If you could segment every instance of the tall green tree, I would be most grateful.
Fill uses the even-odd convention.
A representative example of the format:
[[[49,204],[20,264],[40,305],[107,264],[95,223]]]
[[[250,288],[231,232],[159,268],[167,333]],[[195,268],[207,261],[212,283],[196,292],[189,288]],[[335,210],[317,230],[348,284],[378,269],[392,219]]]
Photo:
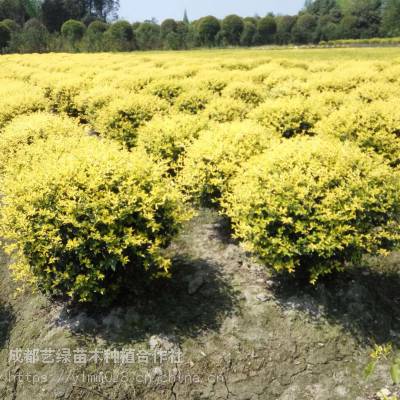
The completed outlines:
[[[358,21],[356,17],[350,14],[345,14],[347,15],[344,15],[339,24],[339,28],[338,35],[340,38],[347,39],[355,39],[359,38],[359,36]]]
[[[284,45],[289,44],[292,40],[292,29],[296,22],[297,18],[296,16],[285,15],[281,16],[276,16],[276,25],[277,27],[275,37],[275,42],[280,45]]]
[[[108,24],[103,21],[99,20],[94,20],[96,21],[91,22],[86,30],[86,34],[84,38],[86,47],[88,51],[96,52],[104,50],[104,34],[108,29]]]
[[[189,47],[188,42],[188,37],[190,29],[190,25],[189,25],[183,21],[178,21],[177,23],[176,32],[178,44],[178,49],[186,49]]]
[[[72,48],[75,49],[77,44],[83,37],[86,31],[86,27],[81,21],[73,20],[69,20],[65,22],[64,23],[61,28],[61,33],[63,37],[64,37]]]
[[[119,7],[119,0],[43,0],[41,3],[41,14],[43,22],[50,32],[55,32],[60,30],[62,24],[69,19],[84,20],[88,23],[92,22],[94,20],[103,20],[112,19],[115,17]]]
[[[48,51],[49,39],[49,35],[47,30],[45,26],[37,19],[34,18],[27,21],[24,26],[22,32],[16,38],[17,42],[13,45],[17,45],[19,50],[21,51],[30,53],[35,52],[40,53]]]
[[[221,31],[224,42],[229,45],[235,45],[235,46],[240,44],[240,39],[244,29],[244,23],[242,18],[236,15],[229,15],[223,19],[221,26],[222,31]]]
[[[383,4],[383,9],[381,29],[382,34],[388,36],[400,36],[400,0],[386,0]]]
[[[160,26],[152,21],[145,21],[139,25],[135,31],[137,43],[140,50],[151,50],[156,49],[160,47]]]
[[[209,46],[210,47],[216,45],[216,35],[220,32],[221,28],[220,22],[213,16],[206,16],[197,21],[197,29],[199,40],[201,45]]]
[[[269,44],[273,42],[277,30],[277,26],[275,18],[273,15],[268,15],[259,20],[257,26],[257,39],[258,44]]]
[[[314,0],[314,1],[306,3],[305,8],[306,12],[315,15],[319,16],[328,15],[332,13],[333,11],[340,10],[340,7],[337,1],[338,0]]]
[[[319,16],[318,22],[315,33],[315,38],[317,42],[324,41],[334,40],[340,38],[340,25],[334,22],[329,14]]]
[[[7,47],[11,39],[11,31],[7,25],[3,22],[0,22],[0,52],[6,47]]]
[[[117,17],[117,13],[119,9],[120,3],[119,5],[119,0],[85,0],[86,4],[86,13],[99,19],[105,20],[109,19],[113,19]]]
[[[64,0],[44,0],[42,6],[42,10],[41,10],[43,22],[47,28],[51,32],[56,32],[60,31],[62,24],[70,18],[70,13],[65,6]]]
[[[255,37],[257,33],[256,23],[248,20],[244,22],[244,27],[240,40],[240,44],[243,46],[252,46],[255,42]]]
[[[160,28],[161,34],[161,38],[164,39],[171,33],[176,33],[177,27],[177,22],[173,19],[165,19],[161,24]]]
[[[314,43],[317,39],[315,34],[318,21],[318,18],[314,15],[308,13],[304,13],[298,17],[292,29],[292,42],[302,44],[307,44]]]
[[[185,8],[184,12],[183,21],[185,24],[189,24],[190,22],[188,16],[187,10]]]
[[[106,40],[108,50],[117,51],[130,51],[136,48],[136,44],[134,32],[132,27],[130,23],[126,21],[121,20],[112,24],[105,33],[105,42]]]
[[[41,14],[41,9],[42,1],[40,0],[22,0],[26,12],[30,18],[40,18]]]
[[[353,0],[347,4],[347,8],[345,12],[345,16],[350,15],[355,18],[356,22],[354,29],[355,37],[360,38],[369,38],[379,36],[380,32],[380,28],[382,13],[382,0]]]
[[[384,2],[389,3],[387,0],[310,0],[306,2],[305,9],[303,13],[312,15],[318,18],[315,35],[316,40],[342,37],[343,38],[368,38],[378,36],[381,30],[382,9],[384,12]],[[388,15],[394,15],[395,6]],[[395,16],[394,21],[397,21]]]
[[[23,25],[29,17],[27,13],[22,0],[0,0],[0,20],[11,19],[15,21],[19,24]]]

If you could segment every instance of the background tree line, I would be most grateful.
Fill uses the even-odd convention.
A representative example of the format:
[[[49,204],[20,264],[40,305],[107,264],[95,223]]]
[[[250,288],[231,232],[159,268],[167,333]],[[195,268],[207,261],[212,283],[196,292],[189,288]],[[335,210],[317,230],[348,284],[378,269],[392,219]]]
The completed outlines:
[[[389,37],[400,36],[400,0],[307,0],[302,10],[296,15],[275,15],[271,13],[263,17],[258,16],[242,18],[236,15],[230,15],[220,20],[210,15],[190,22],[185,12],[182,20],[166,19],[159,25],[156,20],[132,23],[116,19],[119,6],[119,0],[0,0],[0,51],[5,52],[85,51],[120,51],[166,49],[178,50],[200,47],[251,46],[271,44],[307,44],[330,40],[345,39],[364,39],[376,37]]]

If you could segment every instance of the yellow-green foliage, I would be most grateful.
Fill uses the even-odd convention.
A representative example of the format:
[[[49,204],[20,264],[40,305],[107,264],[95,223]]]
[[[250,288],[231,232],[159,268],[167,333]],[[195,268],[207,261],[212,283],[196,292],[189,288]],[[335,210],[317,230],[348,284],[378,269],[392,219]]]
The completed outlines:
[[[227,85],[229,81],[226,77],[226,73],[222,72],[210,72],[211,67],[203,71],[198,75],[199,83],[199,88],[209,91],[215,95],[221,95],[222,92]]]
[[[183,191],[195,201],[204,204],[208,204],[217,202],[227,183],[240,165],[252,156],[265,150],[274,140],[278,140],[275,134],[254,122],[247,121],[240,123],[230,123],[212,126],[209,130],[201,132],[199,138],[189,147],[183,160],[183,167],[178,178]]]
[[[142,153],[121,151],[117,144],[89,137],[69,138],[54,137],[22,148],[17,155],[18,162],[6,175],[3,185],[4,197],[1,212],[1,234],[11,245],[7,248],[19,262],[13,268],[17,280],[35,281],[40,289],[47,293],[55,295],[66,295],[80,301],[90,301],[100,295],[110,296],[124,284],[131,285],[136,277],[148,272],[157,276],[167,274],[171,262],[159,253],[170,241],[187,215],[182,205],[181,196],[172,183],[163,177],[164,170]]]
[[[282,64],[278,69],[274,64],[270,64],[261,82],[267,88],[269,96],[275,98],[287,96],[297,96],[301,95],[305,96],[309,94],[311,83],[307,78],[310,74],[310,72],[291,65],[292,63],[290,62],[282,68]]]
[[[241,100],[235,100],[231,98],[226,98],[222,97],[220,98],[216,98],[209,103],[205,111],[207,116],[212,120],[219,123],[232,122],[238,120],[240,121],[246,118],[249,108],[247,104]]]
[[[284,142],[249,160],[231,181],[222,202],[227,214],[231,218],[236,236],[244,240],[250,250],[254,251],[263,261],[279,270],[295,271],[299,270],[308,274],[312,283],[321,275],[344,268],[346,262],[359,261],[362,253],[384,254],[398,244],[400,238],[399,217],[400,183],[399,176],[377,155],[364,153],[354,144],[341,142],[336,139],[299,137]]]
[[[379,101],[367,104],[356,101],[344,105],[337,111],[332,113],[320,121],[315,128],[317,132],[334,135],[342,140],[355,140],[363,149],[374,151],[382,155],[394,166],[400,164],[400,114],[394,111],[398,106],[398,101],[391,101],[387,102]]]
[[[48,104],[44,96],[43,90],[35,86],[22,82],[14,80],[0,80],[0,129],[8,122],[17,115],[43,110],[48,106]]]
[[[164,112],[168,107],[166,102],[154,96],[146,95],[136,96],[132,95],[125,99],[118,99],[112,102],[99,112],[95,120],[95,127],[101,134],[108,138],[115,139],[129,148],[133,147],[136,143],[137,129],[146,122],[152,119],[154,115]]]
[[[24,115],[15,117],[4,129],[0,134],[0,172],[4,169],[9,161],[15,158],[16,154],[21,147],[32,144],[41,139],[46,139],[53,136],[69,137],[75,135],[84,135],[83,129],[73,120],[67,117],[60,116],[53,114],[42,112]]]
[[[206,92],[196,91],[192,90],[194,91],[189,91],[182,94],[177,98],[176,103],[176,109],[180,112],[191,114],[197,114],[206,108],[207,104],[210,100],[210,95]]]
[[[85,117],[90,120],[94,120],[96,115],[99,111],[113,100],[117,99],[126,98],[131,94],[126,90],[119,89],[117,90],[111,86],[106,86],[98,85],[100,86],[95,86],[87,90],[84,90],[78,95],[74,98],[74,106],[78,113],[83,117]]]
[[[147,88],[147,89],[151,94],[156,96],[169,102],[169,103],[173,103],[178,96],[182,93],[183,89],[182,84],[180,84],[178,80],[170,80],[163,79],[152,82]]]
[[[138,130],[138,135],[137,144],[138,148],[142,148],[155,159],[166,161],[168,165],[170,173],[175,174],[178,167],[177,163],[179,159],[184,153],[189,145],[197,139],[200,131],[206,128],[208,124],[208,120],[203,117],[183,114],[181,115],[166,116],[156,117]]]
[[[262,86],[256,84],[245,82],[236,82],[231,84],[225,89],[224,93],[236,100],[241,100],[244,102],[255,106],[262,102],[265,97],[265,89],[263,90]]]
[[[383,82],[379,81],[377,82],[367,82],[361,85],[354,89],[353,94],[359,99],[367,103],[370,103],[374,101],[381,100],[388,100],[394,96],[393,91],[394,87],[393,83],[387,82]]]
[[[282,78],[281,82],[277,82],[269,87],[267,93],[269,98],[275,98],[286,97],[290,96],[293,97],[300,96],[309,97],[311,94],[314,95],[319,92],[311,92],[310,83],[306,81],[286,78]],[[266,84],[268,85],[268,81]]]
[[[276,100],[269,100],[263,103],[251,113],[251,117],[263,125],[274,130],[285,138],[289,138],[297,134],[312,134],[314,125],[319,120],[319,114],[317,109],[313,106],[312,99],[310,100],[300,97],[291,98],[280,98]]]
[[[313,277],[343,265],[343,261],[365,252],[378,252],[382,240],[394,218],[394,186],[400,158],[399,136],[400,48],[369,49],[216,51],[98,54],[54,54],[6,55],[0,56],[0,198],[6,203],[7,221],[3,237],[16,241],[22,267],[13,267],[16,274],[31,280],[26,271],[41,271],[40,278],[48,292],[70,292],[78,298],[89,298],[106,287],[109,277],[95,276],[95,269],[89,269],[90,286],[58,274],[55,279],[54,264],[62,272],[69,270],[74,256],[74,267],[83,271],[88,259],[94,264],[104,256],[101,266],[106,271],[106,256],[122,265],[131,242],[120,233],[129,227],[119,213],[133,211],[136,219],[146,214],[146,222],[137,233],[150,240],[137,250],[144,264],[154,259],[149,252],[167,244],[181,213],[181,196],[196,203],[211,204],[221,207],[221,193],[226,211],[236,223],[237,232],[265,261],[290,270],[305,264]],[[62,213],[74,202],[79,203],[81,214],[75,208],[71,219],[82,250],[73,254],[62,240],[56,243]],[[177,199],[169,222],[153,234],[152,209],[170,195]],[[390,231],[386,242],[389,248],[395,241]],[[103,226],[97,221],[104,216],[107,223],[103,235]],[[50,249],[57,249],[57,261],[52,260]],[[297,200],[305,192],[304,206]],[[100,242],[103,246],[101,256],[96,249]],[[249,158],[266,153],[248,163]],[[174,184],[183,192],[177,194]],[[162,175],[176,182],[165,181]],[[130,208],[136,200],[137,209]]]
[[[85,86],[89,85],[89,80],[79,74],[55,73],[47,73],[40,71],[33,79],[37,85],[42,87],[53,111],[64,113],[73,116],[77,115],[74,98],[79,95],[80,91],[85,89]]]
[[[338,110],[340,107],[349,101],[349,98],[344,96],[340,93],[330,91],[326,91],[321,93],[313,93],[312,97],[311,99],[312,103],[311,107],[318,107],[318,115],[323,116],[328,115],[334,111]]]
[[[315,77],[311,83],[311,87],[320,92],[329,91],[334,91],[348,94],[354,89],[369,80],[372,81],[376,80],[377,72],[368,64],[360,62],[356,64],[352,63],[344,67],[342,71],[338,70],[327,73],[323,70],[319,72],[316,72]]]
[[[113,86],[118,90],[126,91],[130,91],[134,93],[142,90],[146,88],[155,78],[154,71],[152,72],[147,70],[143,72],[143,67],[145,67],[144,63],[140,71],[130,71],[130,74],[122,73],[122,75],[118,76],[111,70],[107,70],[100,74],[93,80],[94,86],[102,85],[106,81],[108,85]],[[132,74],[135,76],[128,76]]]

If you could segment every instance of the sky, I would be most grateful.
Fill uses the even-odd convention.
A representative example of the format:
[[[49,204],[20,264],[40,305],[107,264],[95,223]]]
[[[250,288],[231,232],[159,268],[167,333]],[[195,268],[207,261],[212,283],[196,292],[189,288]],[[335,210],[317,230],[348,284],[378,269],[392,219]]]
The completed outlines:
[[[184,10],[187,9],[189,19],[193,20],[208,15],[213,15],[220,18],[230,14],[237,14],[243,16],[252,16],[256,14],[262,16],[270,12],[277,14],[294,14],[298,12],[304,4],[304,0],[120,0],[120,8],[119,15],[121,19],[125,19],[131,22],[155,18],[160,22],[167,18],[182,19]]]

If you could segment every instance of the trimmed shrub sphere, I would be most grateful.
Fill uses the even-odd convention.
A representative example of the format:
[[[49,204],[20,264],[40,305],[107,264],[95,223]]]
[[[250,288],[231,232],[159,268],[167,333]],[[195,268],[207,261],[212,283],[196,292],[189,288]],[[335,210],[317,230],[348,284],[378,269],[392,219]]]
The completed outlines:
[[[51,138],[23,148],[16,156],[16,162],[4,179],[4,195],[1,213],[1,234],[11,245],[7,248],[19,262],[12,267],[16,278],[21,281],[35,282],[42,291],[51,295],[65,295],[75,300],[86,302],[105,295],[110,299],[123,287],[135,285],[134,277],[146,274],[153,276],[167,275],[171,261],[160,253],[167,246],[187,216],[181,200],[182,196],[170,181],[164,179],[164,169],[142,153],[120,150],[118,144],[91,137],[78,138]]]
[[[134,96],[123,99],[117,99],[108,104],[105,108],[101,109],[94,122],[96,129],[108,138],[117,140],[128,148],[132,148],[136,145],[137,133],[138,128],[152,119],[154,115],[161,113],[167,109],[168,105],[166,101],[150,95],[144,95],[142,96]]]
[[[315,129],[320,133],[332,135],[337,137],[342,140],[351,140],[356,142],[363,150],[376,152],[384,157],[389,161],[392,166],[398,166],[400,163],[400,117],[398,113],[392,111],[397,109],[397,101],[378,101],[368,104],[355,101],[345,104],[341,108],[322,119],[317,125]]]
[[[236,236],[244,241],[250,249],[264,261],[278,270],[301,271],[307,274],[311,282],[315,282],[319,276],[345,268],[346,262],[359,261],[363,254],[384,254],[398,244],[400,230],[399,226],[400,190],[399,176],[377,155],[363,153],[356,145],[341,142],[335,139],[298,137],[284,142],[249,160],[231,181],[222,201],[226,214],[231,218]]]
[[[83,136],[84,130],[72,119],[65,116],[53,114],[45,112],[40,112],[36,113],[20,115],[15,117],[4,129],[0,136],[0,173],[7,167],[8,163],[13,160],[21,147],[32,144],[39,140],[58,136],[60,137]]]
[[[277,135],[252,121],[244,121],[214,125],[200,133],[198,139],[188,146],[182,162],[183,166],[179,174],[178,180],[183,192],[196,203],[204,205],[218,204],[221,194],[225,189],[227,183],[241,165],[254,155],[260,153],[270,146],[272,142],[278,140]]]

